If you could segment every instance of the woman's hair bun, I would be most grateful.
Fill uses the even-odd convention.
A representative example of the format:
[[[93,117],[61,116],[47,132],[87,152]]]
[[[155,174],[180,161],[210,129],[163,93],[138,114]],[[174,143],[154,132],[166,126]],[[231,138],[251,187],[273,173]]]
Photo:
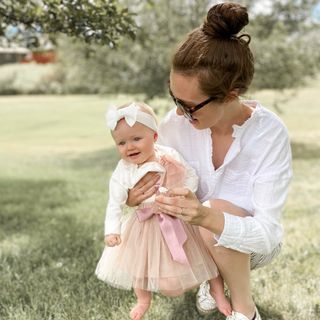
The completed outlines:
[[[207,16],[204,22],[202,27],[202,31],[207,35],[216,38],[230,38],[236,36],[242,29],[245,26],[249,23],[247,8],[237,3],[230,3],[223,3],[215,5],[208,10]]]

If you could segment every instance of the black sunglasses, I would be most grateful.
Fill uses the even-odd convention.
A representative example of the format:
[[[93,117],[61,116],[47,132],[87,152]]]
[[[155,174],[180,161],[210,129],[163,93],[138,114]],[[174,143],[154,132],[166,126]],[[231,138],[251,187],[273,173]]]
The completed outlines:
[[[209,98],[193,107],[189,107],[181,100],[175,97],[172,92],[170,88],[169,89],[169,93],[175,104],[183,113],[185,117],[189,120],[194,120],[193,116],[191,115],[195,112],[199,110],[209,103],[214,100],[216,100],[216,97],[209,97]]]

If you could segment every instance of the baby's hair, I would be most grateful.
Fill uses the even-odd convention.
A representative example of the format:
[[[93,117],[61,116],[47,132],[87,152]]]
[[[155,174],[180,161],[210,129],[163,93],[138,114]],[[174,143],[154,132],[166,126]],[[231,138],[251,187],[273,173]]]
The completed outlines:
[[[121,109],[127,107],[131,104],[134,103],[137,107],[138,105],[139,110],[146,113],[151,115],[155,120],[158,125],[158,123],[157,118],[155,113],[153,109],[147,104],[143,102],[139,102],[134,101],[118,106],[117,109]]]

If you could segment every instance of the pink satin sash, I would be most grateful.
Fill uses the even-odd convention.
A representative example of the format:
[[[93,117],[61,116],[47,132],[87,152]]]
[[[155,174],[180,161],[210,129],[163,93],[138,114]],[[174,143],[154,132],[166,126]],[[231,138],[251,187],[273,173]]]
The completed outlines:
[[[161,232],[167,244],[174,261],[184,264],[188,264],[189,263],[183,247],[183,244],[187,241],[187,236],[180,220],[172,217],[168,215],[160,213],[156,213],[152,207],[143,207],[137,209],[137,217],[140,222],[144,221],[152,217],[152,215],[157,214]]]

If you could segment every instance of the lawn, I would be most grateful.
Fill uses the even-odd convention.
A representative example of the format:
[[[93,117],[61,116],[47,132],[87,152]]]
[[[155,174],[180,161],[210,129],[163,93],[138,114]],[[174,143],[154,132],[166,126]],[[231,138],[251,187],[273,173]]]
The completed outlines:
[[[136,300],[131,292],[114,289],[95,279],[94,271],[103,247],[103,230],[104,212],[107,199],[107,185],[110,174],[117,161],[111,138],[104,124],[104,113],[108,104],[126,102],[129,96],[9,96],[0,99],[0,318],[6,320],[70,319],[79,320],[117,320],[128,319],[128,312]],[[294,178],[285,211],[283,221],[286,232],[282,254],[272,265],[252,273],[252,285],[255,299],[264,320],[313,320],[320,318],[320,239],[319,235],[320,223],[319,173],[320,169],[320,137],[318,97],[320,81],[295,93],[294,97],[280,106],[282,118],[287,125],[291,136],[294,159]],[[145,320],[225,319],[217,313],[212,317],[200,317],[195,310],[194,300],[195,292],[190,292],[181,297],[171,299],[155,294],[152,306]],[[254,94],[266,105],[271,105],[274,96],[273,92],[265,91]],[[167,105],[168,101],[156,101],[157,105]]]

